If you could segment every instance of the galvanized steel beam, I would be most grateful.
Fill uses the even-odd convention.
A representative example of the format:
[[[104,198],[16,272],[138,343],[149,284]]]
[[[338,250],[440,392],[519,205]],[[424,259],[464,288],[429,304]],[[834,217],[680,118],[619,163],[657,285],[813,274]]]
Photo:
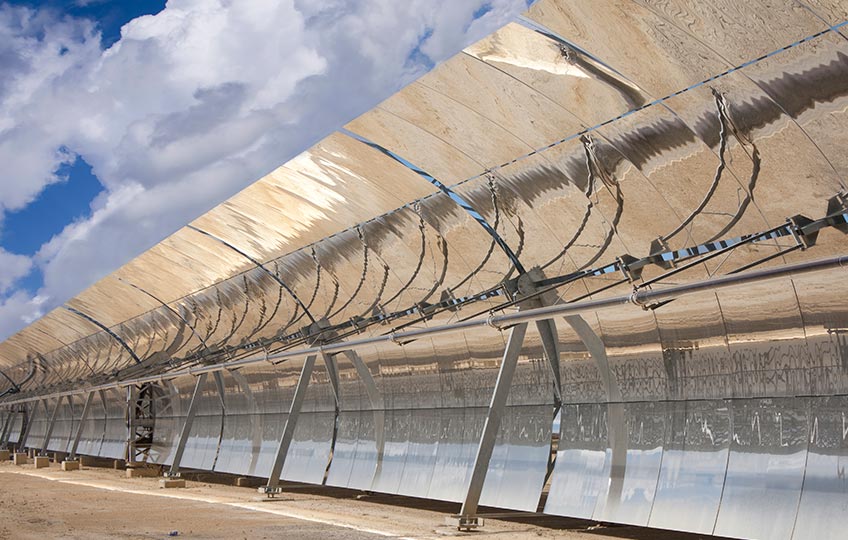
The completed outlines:
[[[277,491],[280,479],[297,424],[298,419],[313,370],[317,355],[309,355],[304,361],[282,434],[277,447],[275,460],[264,493],[271,495]]]
[[[32,419],[27,413],[25,407],[23,413],[23,427],[21,435],[20,444],[25,445],[26,444],[32,424]],[[33,417],[39,404],[41,403],[46,413],[46,399],[36,401],[32,408],[33,410]]]
[[[64,398],[60,397],[57,401],[52,411],[46,431],[43,440],[39,454],[42,455],[46,455],[48,445],[50,441],[55,423],[61,403]]]
[[[477,511],[493,451],[505,409],[508,396],[527,328],[527,323],[521,323],[512,327],[503,357],[483,428],[474,463],[459,516],[459,528],[469,529],[478,527]]]
[[[89,392],[86,397],[81,416],[69,453],[69,460],[73,462],[76,458],[76,454],[91,406],[95,392]]]
[[[16,413],[10,410],[4,422],[2,433],[0,436],[0,447],[5,448],[8,446],[7,438],[10,433],[11,419]]]
[[[197,378],[194,390],[188,408],[185,421],[181,430],[171,467],[165,475],[169,477],[179,477],[179,472],[180,464],[196,413],[198,401],[202,392],[202,388],[206,381],[207,377],[207,373],[202,373]]]

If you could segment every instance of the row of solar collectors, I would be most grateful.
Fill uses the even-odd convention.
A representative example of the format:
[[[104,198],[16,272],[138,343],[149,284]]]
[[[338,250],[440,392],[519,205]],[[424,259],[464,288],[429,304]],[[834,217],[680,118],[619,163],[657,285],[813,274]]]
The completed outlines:
[[[340,407],[337,413],[333,396],[327,393],[327,374],[323,363],[317,362],[280,476],[284,480],[351,488],[450,501],[462,501],[488,408],[484,407],[430,407],[390,409],[372,407],[356,377],[345,377],[345,366],[341,364]],[[294,360],[283,373],[258,369],[247,373],[227,372],[213,374],[199,390],[195,414],[179,467],[268,478],[288,416],[296,375],[302,363]],[[484,504],[535,510],[536,503],[526,500],[537,496],[544,483],[550,450],[553,406],[543,400],[542,404],[513,404],[508,407],[483,496]],[[170,382],[158,399],[151,462],[171,466],[196,380],[187,376]],[[546,367],[527,363],[522,369],[536,372]]]
[[[544,513],[730,536],[814,538],[833,536],[838,517],[848,504],[848,492],[843,473],[848,456],[845,423],[848,412],[848,396],[829,397],[647,402],[563,405],[561,414],[557,455]],[[486,408],[335,409],[319,402],[322,384],[313,385],[300,416],[280,479],[451,501],[462,501],[486,415]],[[287,387],[266,386],[266,392],[248,391],[258,382],[235,372],[209,378],[198,396],[196,415],[189,434],[181,467],[261,477],[269,476],[290,403]],[[508,405],[484,486],[482,503],[487,506],[535,511],[544,486],[550,458],[553,405]],[[167,384],[159,394],[152,462],[170,465],[196,379],[187,377]],[[115,396],[92,408],[82,433],[78,453],[122,458],[126,430],[121,401]],[[64,401],[58,410],[48,450],[67,451],[81,413],[81,404]],[[25,446],[41,446],[52,409],[49,403],[30,411],[31,424]],[[10,423],[10,441],[18,437],[22,422],[18,413]],[[323,375],[319,368],[314,376],[317,383]]]
[[[42,448],[55,409],[56,414],[45,451],[70,453],[78,429],[84,406],[85,396],[76,395],[58,398],[58,410],[56,399],[47,399],[28,403],[26,411],[4,412],[0,420],[7,428],[6,442],[24,448]],[[118,390],[106,390],[95,393],[79,439],[77,454],[116,459],[125,459],[127,434],[126,411],[126,401]],[[7,424],[6,418],[11,415]]]
[[[834,534],[835,517],[848,505],[848,491],[842,470],[848,458],[845,424],[848,397],[820,397],[563,405],[557,454],[544,513],[728,536],[790,538],[818,538]],[[433,408],[341,410],[337,412],[307,406],[299,418],[280,479],[456,502],[463,499],[486,416],[486,408]],[[245,414],[245,409],[263,405],[237,392],[220,398],[211,379],[200,395],[196,417],[185,448],[182,467],[261,477],[268,477],[287,417],[285,397],[264,412]],[[486,506],[536,511],[550,465],[553,405],[513,405],[507,406],[480,500]],[[170,465],[184,416],[158,417],[153,460]],[[185,408],[194,380],[175,381],[166,399]],[[233,388],[224,381],[218,387]]]
[[[778,538],[796,528],[793,538],[832,537],[835,517],[848,505],[844,468],[847,456],[844,427],[848,398],[726,400],[691,402],[568,405],[564,406],[558,452],[545,513],[722,535]],[[320,484],[447,501],[462,501],[485,418],[485,409],[413,409],[386,411],[341,411],[335,425],[333,412],[306,412],[300,416],[281,476],[283,480]],[[551,408],[543,406],[508,406],[483,488],[482,504],[535,512],[545,481],[551,442]],[[268,477],[287,414],[232,415],[207,412],[195,419],[181,464],[187,468]],[[175,438],[161,436],[157,441],[158,463],[171,464]],[[381,452],[377,427],[382,420],[384,442]],[[611,423],[617,421],[622,428],[617,434]]]

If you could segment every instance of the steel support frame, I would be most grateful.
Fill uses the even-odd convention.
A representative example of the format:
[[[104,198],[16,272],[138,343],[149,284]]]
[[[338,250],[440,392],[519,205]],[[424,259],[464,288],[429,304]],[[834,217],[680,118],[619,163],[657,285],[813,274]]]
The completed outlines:
[[[150,447],[152,443],[152,432],[154,421],[153,401],[154,397],[152,390],[153,383],[147,382],[128,386],[126,395],[125,412],[127,431],[126,444],[125,448],[127,462],[146,462],[148,458]],[[106,409],[106,397],[101,393],[101,399]]]
[[[75,461],[77,451],[81,438],[90,410],[93,400],[94,392],[89,392],[86,397],[79,423],[69,452],[68,461]]]
[[[309,355],[305,360],[297,383],[283,431],[279,440],[275,458],[266,487],[260,489],[269,496],[273,496],[280,491],[279,486],[280,479],[297,424],[298,419],[314,367],[317,355]]]
[[[7,404],[11,405],[60,396],[81,394],[94,390],[150,383],[157,383],[187,375],[196,376],[200,374],[223,370],[231,370],[268,361],[278,361],[320,352],[331,353],[368,348],[380,343],[408,341],[441,334],[465,331],[470,329],[486,327],[506,328],[520,323],[619,308],[629,305],[636,305],[644,308],[657,303],[707,291],[717,291],[772,279],[848,268],[848,254],[822,259],[715,277],[700,281],[670,286],[660,289],[641,289],[626,295],[553,305],[519,312],[465,320],[444,325],[406,330],[352,340],[280,351],[272,354],[259,355],[232,361],[171,371],[166,374],[150,375],[73,390],[62,391],[8,401]]]
[[[463,503],[460,511],[458,528],[470,530],[480,525],[477,512],[483,488],[497,437],[505,410],[509,392],[516,369],[518,360],[523,344],[528,324],[524,322],[512,327],[504,353],[477,450],[471,475],[466,488]]]
[[[179,470],[180,464],[196,413],[197,406],[202,389],[207,379],[207,373],[201,373],[197,378],[194,390],[189,405],[186,418],[181,430],[171,467],[164,476],[175,478],[180,476]]]
[[[52,433],[61,403],[64,398],[59,398],[53,408],[45,434],[43,440],[39,454],[42,456],[46,455],[48,445],[52,437]]]

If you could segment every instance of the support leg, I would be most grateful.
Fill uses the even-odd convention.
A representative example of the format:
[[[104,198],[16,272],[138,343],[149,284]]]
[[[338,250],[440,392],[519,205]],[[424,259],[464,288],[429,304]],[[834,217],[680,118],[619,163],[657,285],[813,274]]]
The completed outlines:
[[[0,434],[0,448],[8,448],[8,443],[7,439],[9,434],[11,422],[12,417],[17,413],[10,410],[5,419],[2,434]]]
[[[203,387],[207,378],[207,373],[201,373],[197,378],[194,390],[189,405],[186,418],[181,430],[177,446],[172,464],[166,475],[170,478],[175,478],[179,477],[179,472],[180,464],[190,432],[196,413],[197,407]]]
[[[311,355],[306,358],[301,371],[290,407],[288,415],[277,449],[275,460],[266,486],[259,490],[272,497],[278,490],[280,478],[297,423],[298,418],[315,363],[316,355]]]
[[[332,388],[334,397],[334,406],[333,429],[330,447],[330,456],[334,455],[336,442],[338,433],[338,426],[341,404],[341,399],[340,385],[336,361],[333,355],[327,354],[322,351],[321,356],[328,374]],[[324,479],[326,479],[333,459],[329,459],[326,464],[324,474]]]
[[[33,420],[37,412],[40,403],[41,404],[46,414],[47,410],[46,400],[39,402],[35,402],[32,407],[31,414],[26,410],[28,409],[24,405],[23,416],[22,432],[19,444],[22,450],[27,446],[30,431],[33,424]]]
[[[125,460],[130,463],[135,461],[136,451],[136,425],[138,388],[134,384],[127,387],[125,404],[126,432],[126,443],[125,447],[126,451]]]
[[[89,392],[86,397],[83,408],[82,413],[70,450],[68,461],[76,461],[76,454],[87,419],[93,400],[94,392]]]
[[[536,321],[536,326],[541,338],[542,346],[552,374],[555,407],[558,408],[562,401],[562,397],[559,356],[558,337],[556,327],[553,320],[544,320]]]
[[[338,372],[335,360],[332,356],[322,351],[321,356],[328,374],[334,397],[336,409],[338,409],[341,403],[341,398],[340,394]]]
[[[506,404],[508,395],[527,328],[527,322],[512,327],[503,358],[478,447],[471,475],[459,517],[458,529],[471,529],[480,526],[476,515],[486,476]]]
[[[52,436],[53,429],[55,425],[55,421],[57,417],[59,409],[61,405],[62,398],[61,397],[57,399],[56,404],[53,408],[41,447],[39,455],[46,456],[48,446]]]

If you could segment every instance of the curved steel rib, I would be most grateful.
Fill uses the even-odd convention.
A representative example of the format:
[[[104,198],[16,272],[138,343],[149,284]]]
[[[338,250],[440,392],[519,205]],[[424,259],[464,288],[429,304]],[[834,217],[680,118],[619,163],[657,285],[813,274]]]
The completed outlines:
[[[239,254],[265,272],[281,286],[289,294],[310,320],[313,324],[316,320],[309,311],[307,307],[294,292],[276,273],[272,272],[260,262],[230,243],[208,232],[198,228],[190,224],[186,227],[206,236],[224,245]]]
[[[61,306],[66,310],[80,317],[93,324],[107,333],[126,350],[137,364],[141,363],[140,359],[128,344],[108,327],[92,317],[76,309],[69,306]]]

